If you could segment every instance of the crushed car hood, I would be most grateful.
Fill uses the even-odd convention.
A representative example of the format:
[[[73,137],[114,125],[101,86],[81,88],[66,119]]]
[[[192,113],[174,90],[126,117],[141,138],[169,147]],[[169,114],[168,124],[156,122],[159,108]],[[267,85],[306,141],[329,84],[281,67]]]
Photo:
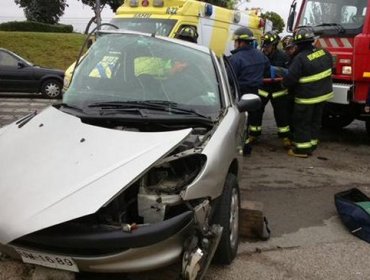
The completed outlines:
[[[191,129],[180,130],[176,131],[147,133],[141,132],[133,132],[103,128],[82,123],[79,118],[62,112],[52,107],[50,107],[19,128],[16,123],[10,125],[0,134],[0,243],[8,243],[15,239],[32,232],[96,212],[100,208],[149,168],[158,160],[173,149],[190,133]]]

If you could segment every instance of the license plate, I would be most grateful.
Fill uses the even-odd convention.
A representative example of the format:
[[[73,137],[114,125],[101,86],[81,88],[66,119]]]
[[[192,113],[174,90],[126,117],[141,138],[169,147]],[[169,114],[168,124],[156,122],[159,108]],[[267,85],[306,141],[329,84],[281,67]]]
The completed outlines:
[[[24,263],[28,263],[33,264],[44,266],[52,268],[66,270],[70,271],[77,272],[79,271],[78,267],[75,262],[71,257],[58,255],[47,254],[34,251],[17,248],[15,248],[15,249],[21,257]]]

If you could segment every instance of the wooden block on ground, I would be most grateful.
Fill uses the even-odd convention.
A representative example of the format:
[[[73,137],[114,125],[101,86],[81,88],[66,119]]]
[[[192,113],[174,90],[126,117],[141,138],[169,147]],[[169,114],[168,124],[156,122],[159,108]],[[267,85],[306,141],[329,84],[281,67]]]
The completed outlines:
[[[263,236],[264,224],[263,203],[256,201],[241,201],[240,222],[240,233],[239,231],[241,237],[250,238],[256,239],[256,238],[260,239]]]

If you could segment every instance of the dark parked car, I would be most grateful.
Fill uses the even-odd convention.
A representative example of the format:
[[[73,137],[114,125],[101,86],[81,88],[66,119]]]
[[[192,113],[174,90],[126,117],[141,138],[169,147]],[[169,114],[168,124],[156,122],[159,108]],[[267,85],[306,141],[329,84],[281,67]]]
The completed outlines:
[[[12,52],[8,50],[0,48],[0,92],[8,92],[41,93],[46,98],[60,98],[62,95],[62,91],[64,75],[64,71],[55,69],[50,69],[36,66]]]

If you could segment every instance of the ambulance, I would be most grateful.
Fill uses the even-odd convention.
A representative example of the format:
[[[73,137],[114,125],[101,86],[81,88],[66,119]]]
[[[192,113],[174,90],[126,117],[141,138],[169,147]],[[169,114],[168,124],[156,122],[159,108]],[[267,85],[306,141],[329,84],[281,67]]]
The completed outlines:
[[[233,32],[241,26],[250,28],[259,43],[263,32],[268,30],[264,30],[265,22],[260,16],[257,10],[248,10],[244,11],[232,10],[216,6],[206,2],[191,0],[128,0],[119,8],[110,23],[118,28],[152,34],[159,36],[170,37],[176,37],[176,34],[185,28],[190,27],[196,30],[198,34],[197,43],[208,47],[214,51],[218,56],[225,55],[230,55],[230,51],[234,48],[234,43],[232,39]],[[68,88],[74,67],[74,63],[66,70],[64,82],[64,89]]]
[[[264,26],[264,22],[254,10],[244,11],[232,10],[216,6],[205,2],[190,0],[127,0],[116,12],[116,16],[112,19],[111,23],[117,26],[121,29],[125,29],[169,37],[175,37],[178,32],[182,29],[190,26],[196,29],[198,34],[198,44],[206,46],[210,48],[218,55],[224,54],[228,55],[233,48],[233,43],[231,39],[233,32],[239,27],[244,26],[250,28],[257,38],[260,39]]]

